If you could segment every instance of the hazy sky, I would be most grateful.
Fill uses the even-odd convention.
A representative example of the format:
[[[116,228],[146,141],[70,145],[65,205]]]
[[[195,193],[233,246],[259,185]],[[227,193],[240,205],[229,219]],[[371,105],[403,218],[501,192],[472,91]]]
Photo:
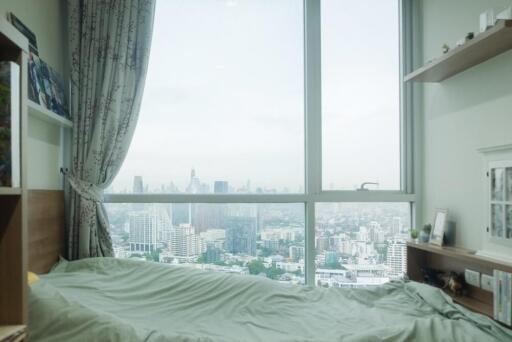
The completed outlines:
[[[198,177],[212,187],[215,180],[225,180],[235,187],[241,187],[249,178],[253,187],[288,188],[293,192],[304,186],[303,8],[302,0],[157,0],[152,47],[142,106],[136,131],[126,160],[113,185],[115,191],[131,188],[134,175],[141,175],[150,189],[174,182],[183,191],[188,183],[191,168],[195,167]],[[322,10],[323,22],[323,42],[324,188],[333,183],[338,187],[348,187],[365,180],[379,180],[384,188],[398,184],[398,66],[396,62],[398,51],[397,1],[372,0],[360,5],[353,1],[337,0],[324,1]]]

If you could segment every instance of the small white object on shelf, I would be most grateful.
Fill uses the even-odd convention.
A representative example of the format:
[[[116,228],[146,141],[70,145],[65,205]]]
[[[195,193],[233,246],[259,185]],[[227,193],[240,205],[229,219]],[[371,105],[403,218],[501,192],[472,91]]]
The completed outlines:
[[[484,12],[480,14],[480,32],[484,32],[489,28],[495,25],[496,18],[494,13],[494,9],[489,9]]]
[[[504,19],[502,20],[508,20],[512,19],[512,6],[511,6],[501,11],[498,15],[497,13],[496,20]]]

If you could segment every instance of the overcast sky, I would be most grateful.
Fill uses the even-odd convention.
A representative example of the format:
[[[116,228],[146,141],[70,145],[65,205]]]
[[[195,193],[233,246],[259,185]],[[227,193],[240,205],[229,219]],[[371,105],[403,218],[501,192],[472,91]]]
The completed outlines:
[[[212,187],[215,180],[225,180],[237,189],[249,180],[253,188],[260,187],[282,189],[286,187],[295,192],[304,187],[304,115],[303,8],[300,0],[157,0],[151,55],[142,105],[137,128],[127,157],[113,185],[114,191],[131,190],[134,175],[140,175],[151,189],[172,181],[183,191],[188,184],[191,168],[195,168],[198,178]],[[324,0],[322,9],[324,154],[324,187],[352,188],[363,181],[379,181],[382,188],[396,188],[399,182],[398,127],[398,31],[397,0],[371,0],[359,5],[356,1]]]

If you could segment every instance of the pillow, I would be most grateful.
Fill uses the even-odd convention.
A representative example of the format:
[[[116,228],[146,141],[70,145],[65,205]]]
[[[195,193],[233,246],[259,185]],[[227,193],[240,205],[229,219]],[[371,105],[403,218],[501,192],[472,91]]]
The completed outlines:
[[[37,282],[39,279],[38,275],[34,273],[29,271],[28,274],[28,284],[31,285]]]

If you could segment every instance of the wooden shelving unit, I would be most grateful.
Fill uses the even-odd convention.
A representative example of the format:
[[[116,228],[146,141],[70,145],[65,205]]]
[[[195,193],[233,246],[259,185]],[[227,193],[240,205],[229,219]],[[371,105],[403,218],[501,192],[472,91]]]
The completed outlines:
[[[0,341],[5,341],[14,342],[23,341],[26,337],[26,326],[24,325],[7,325],[5,326],[0,326]]]
[[[0,196],[3,195],[21,195],[22,191],[22,189],[20,188],[2,187],[0,187]]]
[[[20,143],[21,149],[21,188],[0,188],[0,335],[16,336],[14,342],[24,339],[24,332],[27,322],[27,241],[26,237],[27,231],[27,218],[26,214],[27,202],[27,174],[26,170],[27,152],[26,142],[27,132],[27,76],[28,40],[4,19],[0,17],[0,60],[16,62],[20,67],[20,111],[21,139]]]
[[[512,272],[512,264],[488,258],[477,256],[474,251],[466,249],[453,247],[440,247],[428,244],[407,242],[407,273],[410,279],[419,282],[423,282],[423,276],[421,269],[426,267],[447,272],[453,271],[462,272],[468,268],[484,274],[492,275],[495,269],[507,272]],[[467,296],[456,296],[449,292],[445,291],[455,302],[471,310],[493,318],[493,294],[480,288],[469,285],[467,285],[468,291]]]
[[[53,112],[30,100],[27,100],[28,106],[28,112],[31,117],[34,117],[49,123],[66,128],[72,128],[72,122],[68,119],[61,116]]]
[[[484,32],[477,35],[471,40],[464,44],[451,50],[437,59],[429,63],[405,76],[404,81],[425,82],[440,82],[474,66],[479,64],[511,49],[512,49],[512,20],[499,20],[496,25]]]

